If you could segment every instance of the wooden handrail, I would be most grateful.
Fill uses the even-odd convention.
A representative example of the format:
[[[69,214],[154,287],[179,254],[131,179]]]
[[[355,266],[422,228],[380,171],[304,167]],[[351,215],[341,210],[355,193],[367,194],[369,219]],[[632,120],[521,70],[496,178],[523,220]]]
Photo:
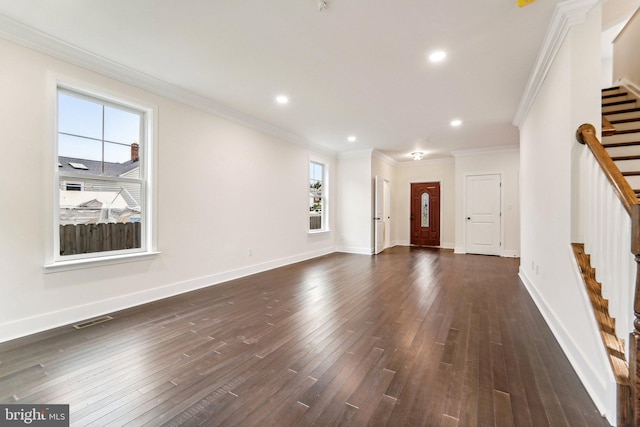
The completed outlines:
[[[607,178],[613,187],[616,194],[622,203],[625,209],[630,216],[632,215],[632,207],[639,202],[632,188],[617,167],[596,136],[596,128],[592,125],[587,123],[580,126],[576,132],[576,137],[579,142],[588,146],[598,162]]]

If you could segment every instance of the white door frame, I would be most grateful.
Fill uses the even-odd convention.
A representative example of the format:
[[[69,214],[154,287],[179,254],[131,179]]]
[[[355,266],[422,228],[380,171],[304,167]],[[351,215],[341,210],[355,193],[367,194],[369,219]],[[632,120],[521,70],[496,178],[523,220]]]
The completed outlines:
[[[382,177],[376,175],[374,178],[374,206],[373,213],[374,235],[374,247],[373,253],[378,254],[384,250],[384,189],[384,181]]]
[[[378,254],[391,245],[391,239],[390,235],[391,229],[391,192],[390,181],[379,176],[374,176],[374,201],[373,214],[374,242],[373,253]]]
[[[384,179],[384,218],[383,220],[385,224],[384,242],[383,244],[385,249],[391,246],[391,189],[391,181]]]

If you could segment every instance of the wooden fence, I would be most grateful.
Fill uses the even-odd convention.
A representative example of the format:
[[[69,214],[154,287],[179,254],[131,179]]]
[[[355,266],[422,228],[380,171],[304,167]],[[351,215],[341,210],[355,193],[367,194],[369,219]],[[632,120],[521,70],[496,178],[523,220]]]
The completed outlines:
[[[60,255],[69,255],[98,252],[128,249],[141,247],[141,222],[131,222],[129,223],[111,223],[68,225],[60,225]]]

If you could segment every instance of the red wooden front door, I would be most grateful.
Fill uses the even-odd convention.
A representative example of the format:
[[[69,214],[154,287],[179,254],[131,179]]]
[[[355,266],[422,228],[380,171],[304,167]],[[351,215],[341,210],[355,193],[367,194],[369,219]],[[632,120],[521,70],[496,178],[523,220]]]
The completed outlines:
[[[410,243],[413,245],[426,246],[440,246],[440,182],[432,182],[428,183],[411,183],[411,234]]]

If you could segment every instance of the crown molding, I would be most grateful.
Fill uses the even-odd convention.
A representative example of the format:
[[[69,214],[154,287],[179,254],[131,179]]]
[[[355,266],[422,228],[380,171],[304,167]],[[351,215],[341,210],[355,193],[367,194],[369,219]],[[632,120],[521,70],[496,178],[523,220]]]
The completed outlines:
[[[521,125],[531,108],[539,92],[553,62],[567,34],[572,26],[582,23],[586,20],[587,13],[598,3],[598,0],[570,0],[558,4],[555,9],[544,40],[533,68],[513,121],[513,124],[518,127]]]
[[[397,165],[398,168],[406,168],[419,167],[431,165],[446,164],[451,164],[455,163],[455,159],[452,157],[445,157],[441,158],[430,159],[414,160],[409,160],[405,162],[398,162]]]
[[[27,26],[4,15],[0,15],[0,37],[49,56],[115,79],[122,82],[187,105],[286,141],[326,152],[326,148],[316,144],[299,135],[231,108],[215,100],[185,89],[78,47]],[[331,155],[336,153],[330,150]]]
[[[483,148],[463,150],[454,151],[453,150],[451,154],[455,157],[460,157],[480,155],[487,154],[510,153],[515,153],[519,152],[519,146],[508,145],[510,146],[498,146]]]
[[[355,150],[349,151],[339,152],[337,156],[339,159],[352,158],[370,158],[373,156],[374,150],[372,149],[364,149],[362,150]]]
[[[394,159],[380,151],[374,149],[372,156],[373,157],[377,158],[382,161],[386,164],[390,166],[394,167],[398,165],[398,162],[394,160]]]

